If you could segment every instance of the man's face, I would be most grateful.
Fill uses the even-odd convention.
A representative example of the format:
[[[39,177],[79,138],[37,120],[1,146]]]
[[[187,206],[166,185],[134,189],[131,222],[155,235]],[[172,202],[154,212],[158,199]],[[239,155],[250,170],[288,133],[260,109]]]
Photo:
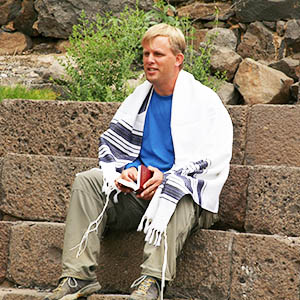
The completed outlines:
[[[174,85],[178,74],[180,69],[179,67],[182,62],[183,58],[182,54],[176,55],[175,56],[171,50],[169,41],[168,37],[162,36],[157,36],[150,41],[143,43],[143,59],[144,69],[147,80],[151,82],[154,86],[154,88],[158,88],[158,90],[167,85]]]

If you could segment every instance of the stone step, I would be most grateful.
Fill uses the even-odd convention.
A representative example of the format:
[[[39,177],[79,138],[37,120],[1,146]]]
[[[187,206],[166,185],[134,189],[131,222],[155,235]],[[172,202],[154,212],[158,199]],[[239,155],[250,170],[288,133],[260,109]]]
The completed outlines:
[[[77,102],[48,101],[12,100],[7,100],[0,102],[0,139],[3,143],[0,147],[0,157],[9,152],[24,154],[51,155],[97,158],[99,136],[107,127],[113,115],[119,106],[119,103]],[[258,165],[256,164],[300,166],[300,117],[300,105],[255,105],[251,106],[227,106],[234,125],[233,164]]]
[[[275,235],[264,235],[213,230],[199,230],[188,238],[182,253],[178,258],[176,279],[168,285],[165,296],[170,298],[209,299],[228,300],[243,299],[281,299],[298,300],[300,280],[299,272],[300,264],[299,258],[300,244],[300,238]],[[34,287],[44,289],[55,286],[61,271],[61,253],[64,225],[56,223],[30,222],[9,222],[1,221],[0,226],[0,237],[7,236],[7,252],[1,254],[0,270],[4,268],[3,263],[7,264],[5,278],[13,283],[23,287]],[[134,232],[128,233],[115,233],[108,234],[103,240],[101,256],[99,260],[98,279],[102,286],[102,293],[129,294],[131,282],[140,275],[139,265],[142,259],[143,234]]]
[[[0,299],[3,300],[43,300],[44,298],[47,294],[46,292],[38,291],[33,289],[29,289],[7,288],[1,288],[0,286]],[[94,294],[87,297],[87,300],[125,300],[129,298],[129,295],[107,294]],[[181,298],[173,298],[169,300],[184,300]],[[202,300],[199,298],[194,298],[191,300]],[[79,298],[79,300],[82,299],[86,299],[84,298]]]
[[[7,288],[0,288],[0,299],[3,300],[43,300],[47,293],[41,291],[37,291],[33,289],[29,289]],[[95,294],[88,297],[87,296],[87,300],[125,300],[129,298],[129,297],[130,296],[126,295],[108,294],[106,295]],[[86,299],[84,298],[78,298],[81,299]]]
[[[226,229],[230,228],[242,231],[271,234],[281,234],[289,236],[299,236],[298,228],[300,207],[299,181],[300,167],[276,166],[257,166],[231,165],[230,175],[221,194],[219,215],[221,220],[217,225],[219,229]],[[4,220],[12,220],[16,219],[38,221],[64,222],[69,201],[71,186],[76,173],[97,166],[97,159],[35,155],[8,154],[1,159],[0,176],[0,211]]]

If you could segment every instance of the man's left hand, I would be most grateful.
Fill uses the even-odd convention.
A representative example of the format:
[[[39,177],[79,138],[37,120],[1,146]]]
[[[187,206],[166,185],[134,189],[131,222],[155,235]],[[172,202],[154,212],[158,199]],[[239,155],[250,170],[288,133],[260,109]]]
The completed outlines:
[[[157,168],[150,166],[148,166],[148,169],[153,172],[153,176],[145,183],[143,187],[144,189],[142,193],[137,195],[137,197],[146,200],[151,200],[155,192],[160,184],[162,183],[163,179],[163,173]]]

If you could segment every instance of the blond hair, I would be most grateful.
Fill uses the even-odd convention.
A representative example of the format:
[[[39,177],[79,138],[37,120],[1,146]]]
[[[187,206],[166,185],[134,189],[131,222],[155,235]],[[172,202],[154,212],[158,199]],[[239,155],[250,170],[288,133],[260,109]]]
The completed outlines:
[[[171,49],[171,50],[175,56],[176,55],[180,53],[184,54],[184,53],[186,46],[185,38],[181,30],[180,29],[164,23],[160,23],[162,24],[157,24],[149,28],[144,35],[142,39],[142,45],[145,43],[149,42],[158,36],[164,36],[168,37]]]

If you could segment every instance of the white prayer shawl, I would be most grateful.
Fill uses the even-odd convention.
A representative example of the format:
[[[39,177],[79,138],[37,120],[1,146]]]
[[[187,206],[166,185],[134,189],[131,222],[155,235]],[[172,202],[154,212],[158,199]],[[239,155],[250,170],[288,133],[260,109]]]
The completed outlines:
[[[190,194],[196,203],[206,210],[217,213],[219,206],[219,195],[228,176],[232,150],[233,131],[231,120],[227,111],[216,93],[196,80],[190,73],[182,70],[178,76],[173,93],[171,119],[171,131],[174,147],[175,161],[172,169],[164,174],[164,180],[155,193],[141,221],[138,230],[144,229],[146,236],[145,240],[157,246],[160,245],[161,236],[165,229],[176,207],[178,200],[186,194]],[[99,166],[103,170],[104,180],[103,192],[108,193],[115,187],[114,181],[120,174],[125,165],[135,160],[140,154],[145,118],[152,88],[152,84],[147,81],[141,85],[123,102],[113,118],[109,129],[100,137],[99,156]]]

